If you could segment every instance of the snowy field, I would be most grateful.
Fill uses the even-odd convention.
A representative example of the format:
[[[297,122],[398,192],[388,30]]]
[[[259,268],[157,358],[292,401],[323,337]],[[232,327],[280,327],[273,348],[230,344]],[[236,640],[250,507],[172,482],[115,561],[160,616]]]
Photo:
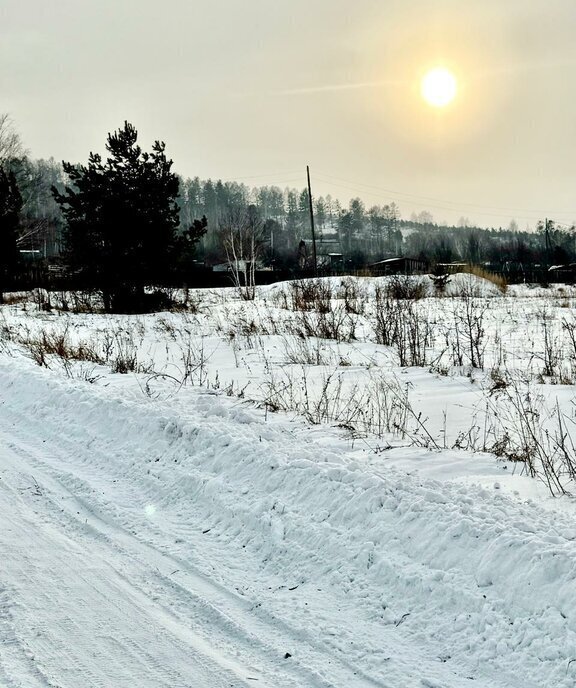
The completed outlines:
[[[441,688],[572,688],[576,683],[576,503],[571,495],[576,493],[576,292],[572,287],[499,289],[488,281],[459,274],[440,295],[427,278],[406,283],[382,278],[339,278],[261,287],[255,301],[244,301],[234,289],[180,294],[182,310],[130,317],[86,312],[85,301],[69,294],[13,295],[0,314],[0,687],[158,687],[219,688],[223,686]]]

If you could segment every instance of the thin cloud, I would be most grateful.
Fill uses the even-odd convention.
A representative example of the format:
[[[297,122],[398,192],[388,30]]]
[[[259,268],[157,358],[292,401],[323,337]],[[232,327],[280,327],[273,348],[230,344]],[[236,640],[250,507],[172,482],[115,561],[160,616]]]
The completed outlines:
[[[353,90],[365,88],[371,88],[381,86],[389,86],[398,85],[402,82],[398,80],[380,80],[378,81],[373,81],[352,83],[324,85],[280,90],[272,92],[277,95],[300,95],[316,93],[341,91],[348,90]]]
[[[501,76],[514,76],[523,72],[557,69],[568,67],[572,67],[576,65],[576,58],[565,58],[567,59],[550,60],[546,60],[538,62],[530,61],[482,70],[476,70],[470,73],[471,77],[480,79]]]

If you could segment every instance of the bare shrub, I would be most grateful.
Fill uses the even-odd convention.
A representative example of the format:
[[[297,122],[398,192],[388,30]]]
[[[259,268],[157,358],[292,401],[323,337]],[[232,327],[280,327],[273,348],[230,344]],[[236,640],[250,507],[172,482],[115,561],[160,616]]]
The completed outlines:
[[[277,411],[281,410],[299,413],[311,424],[331,423],[347,431],[352,438],[369,437],[408,440],[411,445],[439,449],[439,446],[427,428],[425,419],[413,409],[409,399],[408,386],[401,384],[395,377],[391,378],[366,373],[364,379],[352,383],[347,381],[345,373],[335,370],[322,376],[319,384],[312,384],[308,372],[303,365],[300,371],[292,369],[268,372],[268,376],[261,389],[264,393],[263,403],[267,410]]]
[[[93,384],[102,379],[102,376],[96,373],[94,367],[88,367],[82,364],[76,367],[72,365],[70,361],[63,360],[63,366],[66,376],[69,378]]]
[[[37,306],[39,310],[48,311],[52,309],[50,294],[47,290],[40,288],[34,288],[31,293],[31,298],[32,302]]]
[[[219,329],[223,332],[229,341],[237,343],[242,340],[244,345],[249,348],[261,347],[262,343],[261,339],[261,335],[279,334],[285,331],[285,325],[284,321],[272,317],[269,313],[262,311],[257,319],[251,314],[240,308],[239,310],[225,313],[225,321]]]
[[[542,373],[543,375],[555,380],[560,377],[560,365],[562,358],[561,346],[558,338],[554,333],[554,318],[548,311],[542,310],[538,312],[537,316],[543,336],[543,349],[542,356],[543,366]]]
[[[171,320],[165,317],[158,317],[155,323],[154,329],[161,333],[166,335],[170,340],[176,341],[178,332],[178,329]]]
[[[116,333],[114,345],[114,355],[112,360],[111,373],[127,374],[129,372],[139,372],[137,349],[133,337],[128,332]]]
[[[204,338],[197,339],[189,336],[185,342],[180,345],[181,362],[183,366],[182,377],[182,384],[189,383],[193,385],[204,386],[208,383],[208,374],[207,365],[211,355],[206,352]]]
[[[99,312],[104,309],[101,300],[95,292],[87,291],[73,291],[69,293],[70,301],[70,305],[72,312],[77,314],[82,313],[90,313]]]
[[[450,275],[441,273],[437,274],[431,276],[434,287],[436,295],[444,295],[446,291],[447,286],[450,282]]]
[[[23,342],[28,350],[29,354],[32,359],[38,366],[43,367],[48,367],[48,358],[47,354],[45,350],[37,340],[30,340],[25,343]]]
[[[14,328],[10,326],[8,322],[4,313],[0,311],[0,341],[11,341],[14,339],[16,334]]]
[[[95,291],[66,291],[62,290],[49,292],[45,290],[37,289],[32,292],[33,301],[43,310],[49,310],[53,309],[57,311],[67,312],[71,312],[75,314],[84,313],[94,313],[103,311],[101,299]]]
[[[509,384],[509,377],[504,370],[503,372],[500,367],[495,367],[490,370],[490,374],[489,376],[491,383],[489,390],[489,394],[491,395],[507,388]]]
[[[341,289],[341,295],[344,301],[344,307],[346,312],[358,315],[363,315],[366,308],[367,298],[366,290],[362,289],[357,279],[349,277],[342,280]]]
[[[313,338],[290,337],[283,340],[285,358],[289,364],[310,365],[318,366],[323,365],[329,365],[332,361],[330,354],[322,344],[321,339]]]
[[[444,327],[442,331],[445,343],[445,347],[444,351],[449,357],[450,365],[457,368],[462,368],[464,365],[464,348],[460,328],[454,323],[453,325]]]
[[[322,376],[319,384],[313,384],[309,379],[308,372],[304,366],[298,372],[292,369],[276,371],[269,371],[268,376],[262,386],[264,394],[263,402],[267,409],[275,411],[281,410],[299,413],[311,423],[333,423],[359,436],[370,434],[380,438],[387,434],[405,437],[408,433],[407,424],[410,406],[408,400],[407,388],[401,386],[396,379],[370,376],[363,380],[352,384],[346,384],[345,375],[335,370]]]
[[[377,343],[386,346],[392,346],[395,339],[395,331],[397,327],[396,306],[395,300],[388,295],[386,288],[378,287],[375,293],[375,302],[376,306],[375,317],[375,324],[374,328]]]
[[[51,330],[43,329],[39,333],[32,335],[28,332],[21,333],[17,340],[27,350],[34,361],[41,366],[48,367],[49,357],[54,356],[64,361],[85,361],[97,364],[101,364],[105,362],[98,350],[98,341],[73,341],[70,335],[69,327],[67,326],[62,330]]]
[[[569,320],[563,317],[562,322],[562,328],[568,341],[567,360],[570,366],[572,378],[576,378],[576,323],[575,319]]]
[[[3,293],[3,304],[8,305],[15,305],[19,304],[28,303],[31,299],[31,294],[28,292],[12,292],[8,293]]]
[[[488,402],[487,410],[494,424],[485,436],[483,450],[491,452],[508,460],[521,463],[529,476],[543,481],[552,495],[569,494],[576,477],[576,450],[571,435],[567,430],[568,423],[574,425],[574,421],[561,412],[558,403],[552,412],[547,409],[543,395],[516,379],[509,378],[506,386],[501,388],[494,396],[499,402],[497,407],[492,400]]]
[[[455,305],[453,312],[456,330],[454,334],[457,339],[458,347],[458,359],[463,350],[467,356],[472,368],[484,369],[484,353],[486,344],[485,337],[484,318],[488,307],[485,300],[470,294],[465,294]],[[462,346],[460,351],[460,342]]]
[[[183,305],[185,309],[189,312],[193,314],[197,314],[201,312],[204,305],[204,301],[201,294],[198,290],[191,293],[188,287],[185,287],[183,291]]]
[[[425,298],[428,292],[427,286],[428,284],[426,278],[397,275],[391,278],[386,286],[386,293],[390,298],[404,300],[417,300]]]
[[[286,289],[282,288],[278,288],[272,291],[269,298],[272,304],[277,308],[285,310],[291,310],[290,305],[288,299],[288,295]]]
[[[399,299],[391,296],[387,289],[377,288],[376,293],[376,311],[374,329],[377,343],[396,348],[400,366],[425,366],[427,359],[427,348],[432,344],[432,328],[427,315],[420,312],[415,306],[413,300],[407,299]]]
[[[330,313],[332,306],[332,290],[330,284],[327,280],[317,279],[309,279],[290,282],[290,293],[291,309],[295,311],[315,311],[319,313]]]
[[[298,312],[288,325],[288,332],[296,335],[302,338],[313,337],[317,337],[321,339],[329,339],[341,342],[350,342],[356,338],[356,318],[349,313],[347,313],[343,307],[338,307],[328,312],[318,312],[312,313],[304,311]]]

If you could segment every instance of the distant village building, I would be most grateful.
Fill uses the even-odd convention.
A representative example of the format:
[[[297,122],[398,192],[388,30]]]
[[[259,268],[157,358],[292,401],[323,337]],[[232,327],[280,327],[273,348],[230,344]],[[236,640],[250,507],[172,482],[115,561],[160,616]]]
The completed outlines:
[[[438,270],[447,274],[453,274],[463,272],[465,272],[469,266],[469,264],[465,262],[452,262],[450,263],[437,263],[436,266]]]
[[[422,274],[428,272],[429,268],[429,263],[422,259],[406,257],[394,257],[375,262],[368,266],[372,274],[377,275],[386,275],[403,274],[407,275],[416,274]]]
[[[318,267],[323,269],[330,270],[339,270],[343,269],[344,265],[343,253],[329,253],[327,254],[318,254]]]
[[[548,273],[550,276],[550,281],[572,283],[576,282],[576,262],[563,265],[553,265],[548,269]]]
[[[231,272],[235,270],[241,273],[246,273],[252,269],[252,261],[240,260],[235,262],[229,261],[212,265],[212,272]],[[271,271],[273,267],[266,266],[258,259],[253,266],[256,271]]]
[[[341,248],[341,242],[336,239],[328,239],[324,238],[316,241],[317,264],[319,269],[334,271],[342,270],[344,266],[344,255]],[[302,240],[299,245],[298,262],[301,269],[312,266],[310,264],[313,253],[312,240]]]

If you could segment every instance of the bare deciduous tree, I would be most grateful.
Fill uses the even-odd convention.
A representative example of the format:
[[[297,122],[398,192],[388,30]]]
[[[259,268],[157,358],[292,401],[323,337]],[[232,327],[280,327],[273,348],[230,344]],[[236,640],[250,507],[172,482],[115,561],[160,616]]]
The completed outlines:
[[[262,252],[264,244],[264,225],[254,205],[247,208],[242,208],[229,212],[225,218],[220,222],[220,242],[225,251],[227,259],[234,283],[239,293],[244,300],[251,300],[255,298],[256,288],[255,275],[257,262]]]
[[[15,129],[11,117],[6,113],[0,113],[0,165],[4,165],[9,160],[23,156],[25,152],[19,135]]]

